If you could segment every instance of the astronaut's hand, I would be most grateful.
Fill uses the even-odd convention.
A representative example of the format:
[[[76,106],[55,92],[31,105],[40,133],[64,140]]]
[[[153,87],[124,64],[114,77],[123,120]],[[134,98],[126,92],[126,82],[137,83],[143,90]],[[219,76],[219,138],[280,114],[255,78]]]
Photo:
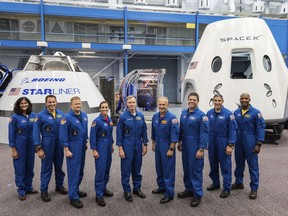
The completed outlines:
[[[39,151],[37,153],[39,158],[42,160],[46,158],[45,154],[43,150],[44,149],[39,149]]]
[[[99,154],[97,150],[92,150],[92,154],[96,161],[99,157]]]
[[[147,145],[145,145],[147,146],[143,145],[142,150],[142,156],[145,156],[146,155],[148,150]]]
[[[256,144],[253,150],[252,151],[253,153],[258,154],[260,153],[261,148],[261,144]]]
[[[68,148],[64,150],[66,158],[67,157],[68,158],[72,158],[73,154]]]
[[[180,140],[177,145],[177,148],[180,153],[182,150],[182,142]]]
[[[119,153],[119,157],[123,159],[124,157],[125,159],[125,153],[122,147],[119,147],[118,149]]]
[[[199,159],[203,158],[204,154],[204,149],[200,148],[196,153],[196,158]]]
[[[12,158],[14,159],[18,159],[19,157],[19,155],[15,147],[12,147]]]
[[[174,150],[169,149],[167,153],[167,157],[172,157],[174,153]]]
[[[233,151],[234,147],[235,146],[229,145],[227,145],[226,148],[226,153],[227,155],[231,155]]]
[[[156,143],[152,143],[152,151],[155,152],[156,147]]]

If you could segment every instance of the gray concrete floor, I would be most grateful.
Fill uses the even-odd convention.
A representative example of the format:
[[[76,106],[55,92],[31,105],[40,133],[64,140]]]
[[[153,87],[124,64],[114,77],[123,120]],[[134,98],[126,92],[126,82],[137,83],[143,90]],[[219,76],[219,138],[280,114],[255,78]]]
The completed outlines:
[[[107,206],[103,208],[99,207],[95,202],[94,179],[95,172],[94,161],[92,157],[91,150],[87,150],[84,179],[80,187],[83,190],[88,192],[88,197],[82,199],[84,205],[84,209],[75,209],[69,205],[68,197],[59,194],[54,191],[55,187],[54,176],[51,180],[49,190],[52,199],[50,203],[45,203],[40,199],[40,194],[34,195],[28,195],[27,200],[23,201],[18,200],[14,178],[13,167],[10,148],[6,145],[0,145],[0,215],[5,216],[20,215],[18,216],[60,215],[68,216],[85,215],[119,215],[132,216],[136,215],[140,216],[145,215],[176,215],[180,216],[185,215],[245,215],[261,215],[265,216],[269,215],[288,215],[288,186],[287,182],[288,176],[288,147],[287,143],[288,139],[288,131],[284,131],[283,136],[278,145],[267,144],[263,145],[259,158],[260,170],[260,186],[257,200],[251,200],[247,197],[250,191],[249,184],[249,175],[246,167],[245,176],[245,189],[238,191],[232,191],[230,196],[226,199],[219,199],[220,190],[209,192],[206,191],[206,187],[212,183],[209,177],[209,166],[207,152],[205,150],[204,185],[204,196],[199,207],[195,208],[190,207],[191,198],[180,199],[175,196],[175,199],[169,203],[164,205],[158,204],[162,196],[151,194],[152,189],[156,188],[156,176],[154,158],[154,154],[149,146],[148,154],[143,159],[142,173],[143,177],[142,190],[146,193],[147,197],[143,200],[134,196],[134,202],[130,203],[126,202],[123,197],[123,193],[120,181],[120,160],[118,154],[117,147],[114,152],[109,185],[109,189],[114,192],[114,197],[110,198],[106,198]],[[182,180],[183,176],[181,156],[181,153],[177,152],[175,193],[181,192],[184,189]],[[39,190],[40,180],[40,160],[36,157],[35,164],[35,169],[34,188]],[[148,123],[149,138],[152,124]],[[233,158],[233,169],[235,168],[234,157]],[[66,173],[66,165],[64,161],[64,170]],[[65,177],[65,186],[67,186],[67,180]]]

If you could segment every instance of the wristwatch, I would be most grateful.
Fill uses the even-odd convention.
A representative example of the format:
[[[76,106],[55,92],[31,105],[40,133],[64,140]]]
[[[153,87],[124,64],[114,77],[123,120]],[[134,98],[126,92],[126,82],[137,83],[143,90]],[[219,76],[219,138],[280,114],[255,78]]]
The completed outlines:
[[[174,151],[174,148],[170,147],[169,151],[170,149],[170,151]]]
[[[147,146],[148,144],[147,143],[143,143],[143,146]]]

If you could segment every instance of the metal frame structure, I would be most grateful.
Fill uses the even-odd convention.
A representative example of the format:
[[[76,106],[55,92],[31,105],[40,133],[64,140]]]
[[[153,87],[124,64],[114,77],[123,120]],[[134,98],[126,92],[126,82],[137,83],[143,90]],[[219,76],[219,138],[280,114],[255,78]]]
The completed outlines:
[[[156,96],[156,100],[161,96],[163,95],[163,89],[162,85],[164,76],[165,74],[165,70],[163,69],[159,70],[159,69],[156,71],[152,69],[142,69],[144,70],[139,69],[141,70],[136,70],[132,71],[125,77],[124,78],[121,84],[120,91],[121,91],[120,95],[121,95],[125,108],[126,97],[130,95],[134,95],[137,99],[137,92],[138,88],[136,87],[134,87],[138,85],[139,78],[142,76],[149,76],[149,75],[153,76],[157,76],[157,83]]]

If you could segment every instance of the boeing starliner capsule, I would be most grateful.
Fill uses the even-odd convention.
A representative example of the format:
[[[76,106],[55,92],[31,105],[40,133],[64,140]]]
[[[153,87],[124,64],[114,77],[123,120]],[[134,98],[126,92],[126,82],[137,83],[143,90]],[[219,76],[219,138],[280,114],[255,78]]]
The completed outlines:
[[[267,125],[279,125],[279,123],[283,123],[288,119],[287,106],[288,72],[283,58],[271,32],[265,21],[259,18],[235,18],[226,20],[215,22],[207,26],[201,38],[200,42],[192,59],[185,77],[183,96],[183,104],[187,105],[187,97],[190,92],[195,91],[200,95],[199,107],[206,112],[213,107],[213,95],[221,93],[224,98],[224,106],[232,111],[238,108],[240,95],[241,93],[246,92],[250,94],[251,98],[251,104],[262,112]]]
[[[19,97],[25,96],[29,98],[33,105],[33,112],[38,113],[45,107],[45,97],[50,94],[57,96],[57,109],[61,109],[65,113],[69,111],[70,107],[70,99],[74,96],[79,96],[82,101],[82,110],[88,114],[89,126],[99,113],[99,103],[105,99],[99,91],[90,77],[88,73],[84,72],[78,65],[76,61],[60,52],[56,52],[54,55],[32,55],[28,61],[23,71],[18,71],[9,84],[0,99],[0,126],[1,130],[0,143],[8,144],[8,125],[10,117],[13,113],[14,104]]]

